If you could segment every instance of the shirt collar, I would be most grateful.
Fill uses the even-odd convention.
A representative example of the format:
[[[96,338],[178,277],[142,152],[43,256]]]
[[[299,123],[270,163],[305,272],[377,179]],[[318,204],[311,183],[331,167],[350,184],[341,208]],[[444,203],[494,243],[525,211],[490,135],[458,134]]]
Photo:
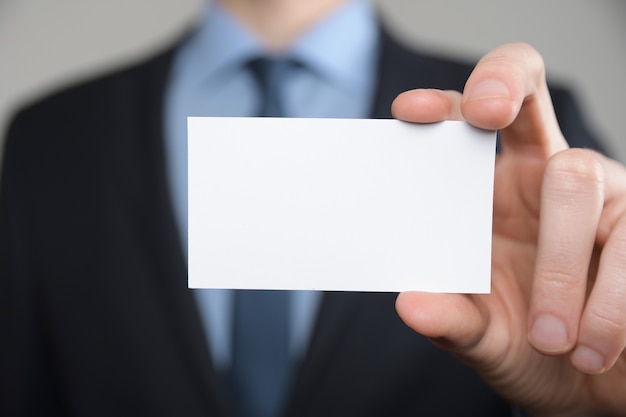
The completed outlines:
[[[246,61],[261,54],[262,46],[257,38],[216,2],[212,2],[205,10],[198,29],[184,45],[181,52],[182,60],[186,62],[187,74],[188,79],[194,79],[200,82],[201,80],[226,74]]]
[[[351,92],[357,92],[372,82],[368,75],[376,65],[378,46],[378,28],[374,10],[369,0],[352,0],[343,5],[303,35],[284,54],[293,58],[336,87]],[[200,82],[208,78],[226,76],[247,60],[267,53],[258,39],[217,2],[213,2],[205,11],[200,25],[197,31],[183,47],[181,54],[185,55],[187,78]]]
[[[352,92],[358,91],[371,83],[371,79],[368,75],[376,65],[378,46],[378,27],[374,11],[369,1],[365,0],[355,0],[348,2],[302,36],[296,41],[291,51],[291,55],[337,87]]]

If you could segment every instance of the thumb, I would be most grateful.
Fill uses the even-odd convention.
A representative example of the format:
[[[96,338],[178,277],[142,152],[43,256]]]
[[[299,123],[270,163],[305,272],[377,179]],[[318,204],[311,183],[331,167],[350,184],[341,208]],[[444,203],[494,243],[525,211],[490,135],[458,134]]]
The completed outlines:
[[[474,296],[458,294],[438,294],[417,292],[400,293],[396,301],[396,310],[403,321],[415,331],[429,338],[440,347],[462,356],[473,356],[474,349],[484,337],[488,321],[486,312],[481,310],[473,298]]]

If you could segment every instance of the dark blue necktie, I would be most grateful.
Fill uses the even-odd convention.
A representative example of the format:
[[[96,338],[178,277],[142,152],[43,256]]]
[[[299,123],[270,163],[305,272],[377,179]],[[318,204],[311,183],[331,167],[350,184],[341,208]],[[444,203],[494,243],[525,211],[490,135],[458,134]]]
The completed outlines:
[[[285,113],[282,106],[281,93],[281,87],[285,76],[288,72],[292,63],[290,60],[282,59],[258,58],[249,62],[249,67],[257,83],[259,89],[260,107],[257,113],[258,117],[285,117]]]
[[[288,391],[290,371],[288,349],[288,295],[286,291],[236,290],[235,295],[234,329],[233,336],[233,359],[231,379],[235,412],[237,417],[278,417],[283,410],[285,397]],[[286,68],[287,62],[261,58],[250,62],[249,66],[258,84],[261,99],[258,115],[265,117],[279,117],[284,114],[281,107],[280,92],[281,73]]]

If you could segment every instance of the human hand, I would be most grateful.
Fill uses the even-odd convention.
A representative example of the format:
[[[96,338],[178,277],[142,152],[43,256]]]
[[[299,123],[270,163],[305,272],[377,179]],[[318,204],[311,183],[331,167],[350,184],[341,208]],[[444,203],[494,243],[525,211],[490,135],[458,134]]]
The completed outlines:
[[[401,94],[393,104],[394,117],[411,122],[434,122],[448,119],[463,120],[482,128],[501,130],[502,149],[496,160],[492,262],[492,293],[485,295],[435,294],[412,292],[400,294],[396,304],[397,311],[406,324],[475,368],[494,389],[533,416],[626,415],[626,167],[592,150],[569,149],[557,123],[545,79],[545,69],[540,55],[527,44],[511,44],[495,49],[480,61],[467,82],[464,93],[433,90],[415,90]]]

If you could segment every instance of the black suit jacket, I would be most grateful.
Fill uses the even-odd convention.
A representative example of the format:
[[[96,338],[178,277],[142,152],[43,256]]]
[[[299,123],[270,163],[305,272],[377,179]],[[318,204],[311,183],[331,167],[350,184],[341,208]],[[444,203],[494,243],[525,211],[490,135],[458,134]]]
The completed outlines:
[[[0,198],[0,416],[28,415],[127,416],[226,416],[230,413],[227,395],[215,373],[194,301],[187,287],[186,270],[166,185],[163,149],[163,94],[173,53],[172,49],[149,61],[56,94],[20,112],[11,124],[6,144]],[[327,293],[324,297],[309,352],[300,369],[289,400],[286,416],[508,416],[510,406],[492,393],[474,373],[406,327],[394,313],[395,294]],[[383,33],[378,83],[372,117],[390,117],[390,102],[401,91],[422,86],[460,90],[472,68],[468,65],[407,51]],[[555,89],[554,98],[565,130],[575,145],[595,146],[566,92]]]

